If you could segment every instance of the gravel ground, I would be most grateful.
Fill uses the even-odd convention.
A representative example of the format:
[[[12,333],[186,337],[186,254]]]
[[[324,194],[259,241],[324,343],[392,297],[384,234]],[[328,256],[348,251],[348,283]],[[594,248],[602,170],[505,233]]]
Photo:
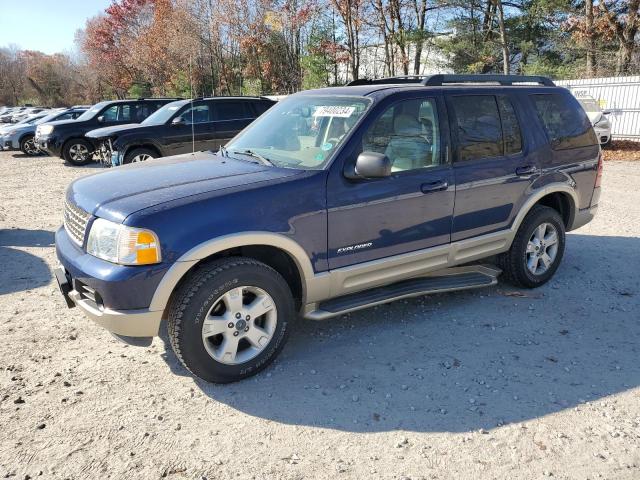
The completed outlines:
[[[196,381],[180,366],[165,339],[156,339],[149,349],[124,346],[74,310],[68,310],[50,277],[56,261],[52,235],[61,222],[63,193],[70,180],[97,170],[66,167],[57,159],[32,158],[0,152],[0,337],[0,476],[20,478],[46,478],[291,479],[316,478],[537,479],[547,475],[557,479],[640,479],[640,177],[640,163],[606,162],[601,207],[597,220],[568,236],[566,257],[554,280],[538,290],[520,292],[502,283],[493,288],[402,301],[321,323],[301,321],[276,364],[252,379],[223,387]]]

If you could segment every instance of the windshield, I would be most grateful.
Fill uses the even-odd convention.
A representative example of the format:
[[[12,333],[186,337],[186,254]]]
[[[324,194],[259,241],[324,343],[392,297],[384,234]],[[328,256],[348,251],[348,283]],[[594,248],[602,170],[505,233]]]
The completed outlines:
[[[80,116],[76,119],[80,121],[89,120],[96,116],[104,107],[110,103],[111,102],[99,102],[86,111]]]
[[[581,105],[586,112],[601,112],[601,109],[598,103],[595,99],[591,98],[583,98],[578,100]]]
[[[160,125],[164,124],[184,105],[189,101],[175,101],[167,104],[163,106],[148,117],[140,124],[144,125]]]
[[[301,95],[287,98],[272,107],[226,146],[230,155],[247,152],[259,155],[278,167],[308,169],[322,169],[335,150],[340,145],[372,102],[364,97],[314,96]]]

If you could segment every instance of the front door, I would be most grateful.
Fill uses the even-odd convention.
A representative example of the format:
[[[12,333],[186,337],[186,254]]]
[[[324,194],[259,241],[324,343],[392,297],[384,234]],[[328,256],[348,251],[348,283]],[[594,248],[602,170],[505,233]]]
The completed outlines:
[[[504,94],[456,94],[447,95],[447,103],[454,146],[454,168],[456,188],[456,197],[452,231],[452,242],[509,228],[525,197],[525,192],[539,173],[539,168],[524,140],[515,107],[516,99]]]
[[[384,153],[392,161],[392,175],[387,178],[367,180],[349,180],[342,174],[344,165],[333,165],[341,171],[332,170],[327,187],[329,268],[334,269],[450,243],[451,218],[454,206],[454,178],[445,154],[448,137],[443,131],[441,121],[444,116],[443,99],[432,96],[417,96],[413,92],[409,98],[389,102],[369,124],[361,127],[355,139],[356,147],[347,160],[354,162],[360,152],[369,151]]]
[[[211,113],[209,104],[205,102],[194,102],[184,107],[174,118],[181,117],[184,123],[179,124],[173,124],[170,120],[167,126],[167,134],[163,140],[166,145],[167,156],[195,152],[208,149],[208,143],[212,135],[213,123],[210,118]]]

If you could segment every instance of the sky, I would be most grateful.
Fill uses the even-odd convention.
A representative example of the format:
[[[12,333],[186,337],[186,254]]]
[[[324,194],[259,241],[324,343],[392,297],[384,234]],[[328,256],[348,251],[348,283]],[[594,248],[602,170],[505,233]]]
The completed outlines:
[[[67,51],[74,49],[74,39],[76,30],[84,27],[86,19],[100,13],[111,4],[111,0],[0,0],[0,47],[5,47],[13,43],[23,49],[36,50],[49,54]]]

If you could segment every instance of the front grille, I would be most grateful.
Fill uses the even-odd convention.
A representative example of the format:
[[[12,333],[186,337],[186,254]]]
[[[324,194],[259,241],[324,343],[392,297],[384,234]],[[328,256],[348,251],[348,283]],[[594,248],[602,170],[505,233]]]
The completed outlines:
[[[81,246],[83,245],[87,225],[91,215],[68,201],[65,201],[64,216],[64,226],[71,239],[77,244]]]

